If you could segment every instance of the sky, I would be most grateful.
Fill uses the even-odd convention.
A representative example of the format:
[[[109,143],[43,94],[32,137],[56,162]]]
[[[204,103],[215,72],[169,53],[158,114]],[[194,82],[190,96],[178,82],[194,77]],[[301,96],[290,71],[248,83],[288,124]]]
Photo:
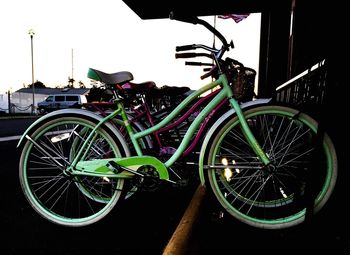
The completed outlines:
[[[42,82],[49,87],[63,86],[67,84],[70,76],[76,80],[76,86],[80,80],[89,88],[91,83],[87,76],[88,67],[91,67],[107,73],[112,73],[120,71],[130,71],[134,77],[134,82],[154,81],[159,87],[164,85],[173,86],[187,86],[194,90],[207,83],[199,78],[203,73],[203,67],[184,65],[185,61],[194,61],[198,59],[175,59],[175,46],[195,44],[213,45],[213,35],[202,26],[166,19],[143,20],[136,14],[121,0],[86,0],[82,1],[62,0],[12,0],[2,4],[0,11],[0,29],[1,33],[0,48],[0,93],[13,92],[32,82],[31,48],[30,29],[34,30],[33,45],[34,79]],[[227,41],[233,40],[236,47],[225,55],[236,59],[245,65],[258,71],[260,30],[260,14],[256,13],[237,23],[231,19],[216,19],[216,28],[226,37]],[[201,17],[213,25],[214,16]],[[216,38],[216,46],[221,46],[220,42]]]

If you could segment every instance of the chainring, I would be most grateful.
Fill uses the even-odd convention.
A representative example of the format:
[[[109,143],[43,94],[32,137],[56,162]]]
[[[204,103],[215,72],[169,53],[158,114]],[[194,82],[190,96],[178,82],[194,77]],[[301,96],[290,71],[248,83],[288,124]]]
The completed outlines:
[[[159,178],[159,174],[154,167],[150,166],[142,166],[137,169],[137,173],[138,172],[144,175],[145,176],[141,176],[135,175],[135,176],[132,181],[133,185],[137,186],[141,191],[154,191],[158,189],[160,185],[161,181]]]

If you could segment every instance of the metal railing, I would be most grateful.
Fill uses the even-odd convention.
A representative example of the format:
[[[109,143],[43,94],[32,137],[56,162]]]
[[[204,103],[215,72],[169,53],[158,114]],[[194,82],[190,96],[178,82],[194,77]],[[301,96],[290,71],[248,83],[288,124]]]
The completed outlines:
[[[280,103],[296,106],[300,108],[319,105],[323,103],[325,98],[326,88],[326,80],[327,72],[325,64],[325,60],[323,60],[288,81],[281,85],[276,88],[276,101]]]

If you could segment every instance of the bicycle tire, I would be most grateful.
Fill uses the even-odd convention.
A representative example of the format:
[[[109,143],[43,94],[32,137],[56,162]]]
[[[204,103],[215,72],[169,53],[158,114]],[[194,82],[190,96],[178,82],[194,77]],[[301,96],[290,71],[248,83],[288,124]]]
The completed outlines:
[[[63,171],[72,161],[75,149],[81,146],[87,136],[96,125],[96,121],[84,116],[62,116],[48,121],[36,129],[31,136],[32,141],[28,140],[24,145],[19,164],[19,176],[21,187],[26,198],[35,211],[44,218],[59,225],[78,227],[94,223],[105,217],[124,196],[124,179],[107,179],[87,176],[73,176]],[[97,130],[92,146],[88,148],[86,159],[130,156],[129,150],[122,136],[118,137],[104,125]],[[81,187],[91,195],[89,196],[83,193]],[[96,199],[100,193],[100,199]]]
[[[313,199],[313,213],[318,212],[328,200],[335,186],[337,175],[337,155],[333,144],[329,136],[325,132],[322,145],[322,153],[318,159],[319,167],[316,174],[311,172],[313,168],[310,162],[318,123],[309,116],[291,108],[282,106],[259,106],[244,112],[247,122],[258,141],[271,160],[274,168],[266,167],[260,162],[244,137],[237,116],[226,121],[219,127],[212,144],[208,156],[208,165],[213,166],[208,169],[208,177],[211,188],[215,196],[226,212],[240,221],[259,228],[278,229],[294,226],[304,221],[309,198]]]

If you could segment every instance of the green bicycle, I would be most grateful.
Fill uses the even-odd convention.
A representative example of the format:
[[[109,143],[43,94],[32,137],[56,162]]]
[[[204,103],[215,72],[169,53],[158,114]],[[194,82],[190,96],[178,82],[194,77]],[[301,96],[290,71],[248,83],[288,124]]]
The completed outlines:
[[[200,185],[210,185],[212,192],[227,213],[237,219],[252,226],[271,229],[291,227],[304,221],[307,208],[307,201],[310,196],[309,188],[312,184],[313,213],[318,212],[328,200],[335,186],[337,175],[337,157],[335,148],[329,136],[325,133],[322,139],[322,147],[317,159],[317,169],[313,167],[312,160],[315,149],[315,139],[318,129],[318,123],[308,115],[290,107],[267,104],[263,99],[240,104],[235,95],[235,83],[228,73],[223,60],[224,55],[234,44],[227,42],[223,35],[208,23],[196,17],[178,18],[171,16],[171,18],[190,23],[202,25],[221,40],[222,46],[218,49],[199,44],[181,46],[177,47],[177,51],[201,49],[208,51],[215,64],[206,75],[218,77],[191,94],[186,98],[167,116],[155,125],[143,130],[136,130],[131,125],[121,97],[116,100],[116,109],[105,117],[80,109],[68,109],[56,111],[41,117],[26,130],[18,144],[24,144],[19,163],[19,177],[24,194],[32,207],[44,218],[54,223],[67,226],[77,227],[95,223],[107,215],[124,197],[134,187],[152,187],[166,183],[176,184],[182,179],[172,168],[190,144],[191,138],[210,114],[223,100],[227,100],[230,108],[227,112],[217,118],[205,135],[202,143],[198,160]],[[190,125],[175,152],[168,159],[160,159],[155,156],[145,154],[142,144],[142,139],[161,129],[181,115],[182,110],[204,94],[215,89],[220,90],[201,111]],[[91,68],[88,77],[102,82],[112,90],[132,79],[131,72],[121,72],[100,76]],[[122,120],[117,123],[127,129],[127,137],[109,121],[117,116]],[[195,53],[185,53],[184,57],[195,56]]]

